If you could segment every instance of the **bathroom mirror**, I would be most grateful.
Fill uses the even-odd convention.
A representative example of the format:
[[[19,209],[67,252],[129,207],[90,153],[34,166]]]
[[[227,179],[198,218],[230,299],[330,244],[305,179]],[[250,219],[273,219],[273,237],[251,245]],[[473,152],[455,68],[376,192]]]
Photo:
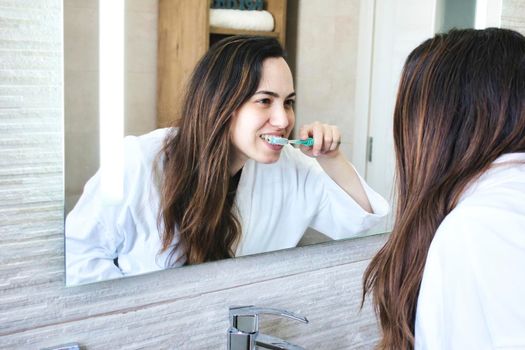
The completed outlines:
[[[446,0],[414,2],[413,13],[427,13],[422,18],[432,19],[427,32],[418,33],[416,38],[412,37],[409,45],[397,54],[399,62],[389,61],[392,84],[382,84],[381,68],[384,63],[372,54],[382,52],[371,46],[387,39],[378,34],[395,31],[373,22],[383,17],[386,23],[388,12],[396,6],[389,0],[364,1],[360,0],[326,2],[289,0],[286,19],[287,23],[286,48],[288,55],[288,62],[292,69],[297,97],[295,109],[296,127],[317,120],[338,126],[342,132],[342,149],[368,183],[387,200],[392,201],[393,166],[394,162],[390,132],[390,116],[398,75],[405,56],[420,41],[432,35],[435,30],[440,31],[452,26],[463,26],[459,21],[473,23],[476,7],[476,0],[464,0],[464,17],[447,21],[447,13],[457,13],[450,4],[459,2]],[[82,193],[85,184],[99,169],[99,87],[99,10],[98,1],[64,0],[65,100],[65,209],[66,215],[72,210]],[[125,85],[125,108],[124,135],[142,135],[158,128],[156,113],[157,91],[157,33],[159,0],[126,0],[124,9]],[[308,229],[299,245],[327,242],[329,237]],[[377,226],[354,237],[388,231],[393,223],[390,216]],[[117,277],[111,274],[105,277],[95,278],[85,283]],[[388,109],[383,114],[380,109],[374,110],[374,104]],[[388,103],[376,100],[388,94]],[[115,258],[114,262],[116,269],[120,261]],[[383,116],[374,120],[374,113]],[[378,72],[375,77],[372,73],[373,69]]]

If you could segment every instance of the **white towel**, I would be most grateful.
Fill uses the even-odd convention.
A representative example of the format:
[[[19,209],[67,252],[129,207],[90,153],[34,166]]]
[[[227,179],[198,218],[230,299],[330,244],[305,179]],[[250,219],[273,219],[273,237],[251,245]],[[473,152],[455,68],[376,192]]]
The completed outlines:
[[[274,19],[270,12],[266,11],[250,10],[219,9],[210,9],[210,26],[214,27],[243,30],[264,31],[273,31],[274,27]]]

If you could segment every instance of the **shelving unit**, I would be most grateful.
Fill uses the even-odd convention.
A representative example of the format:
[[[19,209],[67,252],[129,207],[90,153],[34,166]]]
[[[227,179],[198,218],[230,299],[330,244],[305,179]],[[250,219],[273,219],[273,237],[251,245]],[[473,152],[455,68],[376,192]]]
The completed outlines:
[[[174,120],[180,118],[179,111],[185,85],[195,65],[213,42],[225,36],[238,35],[253,35],[276,37],[284,48],[286,42],[286,16],[287,0],[265,0],[265,10],[269,11],[274,18],[275,26],[274,31],[270,32],[238,30],[225,28],[209,27],[209,11],[212,0],[159,0],[157,70],[157,127],[166,127]]]
[[[264,32],[258,31],[242,30],[226,28],[222,28],[210,26],[210,34],[234,35],[256,35],[269,36],[279,38],[280,33],[276,32]]]

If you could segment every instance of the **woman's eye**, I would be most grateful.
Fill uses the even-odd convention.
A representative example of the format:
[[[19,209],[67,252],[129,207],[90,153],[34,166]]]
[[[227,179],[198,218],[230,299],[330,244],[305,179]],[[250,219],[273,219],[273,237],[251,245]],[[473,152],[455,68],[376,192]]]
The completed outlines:
[[[285,102],[285,106],[289,108],[293,108],[295,104],[295,100],[286,100]]]
[[[262,104],[267,105],[271,103],[271,100],[268,98],[265,98],[257,100],[258,103]]]

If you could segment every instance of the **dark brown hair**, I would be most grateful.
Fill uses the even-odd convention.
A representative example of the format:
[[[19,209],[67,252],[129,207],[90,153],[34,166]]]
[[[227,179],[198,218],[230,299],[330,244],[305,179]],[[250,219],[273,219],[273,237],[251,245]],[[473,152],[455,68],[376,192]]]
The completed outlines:
[[[214,44],[198,63],[194,70],[186,90],[181,112],[182,118],[176,122],[166,140],[162,151],[164,168],[161,183],[161,197],[159,223],[163,224],[162,251],[167,251],[171,246],[170,260],[180,252],[187,265],[226,258],[234,255],[233,246],[240,239],[241,229],[234,207],[236,183],[231,181],[230,164],[233,153],[230,135],[230,122],[233,113],[256,92],[261,77],[263,62],[268,57],[284,57],[284,52],[277,40],[273,38],[245,36],[231,36]]]
[[[382,349],[413,349],[416,305],[429,246],[439,225],[455,206],[467,186],[489,168],[494,160],[504,153],[525,151],[525,37],[511,30],[491,28],[483,30],[454,30],[425,41],[410,54],[404,66],[394,112],[394,138],[396,157],[396,183],[397,187],[396,220],[393,230],[387,242],[372,260],[364,275],[363,300],[369,292],[373,292],[373,303],[380,320],[382,338],[378,347]]]

